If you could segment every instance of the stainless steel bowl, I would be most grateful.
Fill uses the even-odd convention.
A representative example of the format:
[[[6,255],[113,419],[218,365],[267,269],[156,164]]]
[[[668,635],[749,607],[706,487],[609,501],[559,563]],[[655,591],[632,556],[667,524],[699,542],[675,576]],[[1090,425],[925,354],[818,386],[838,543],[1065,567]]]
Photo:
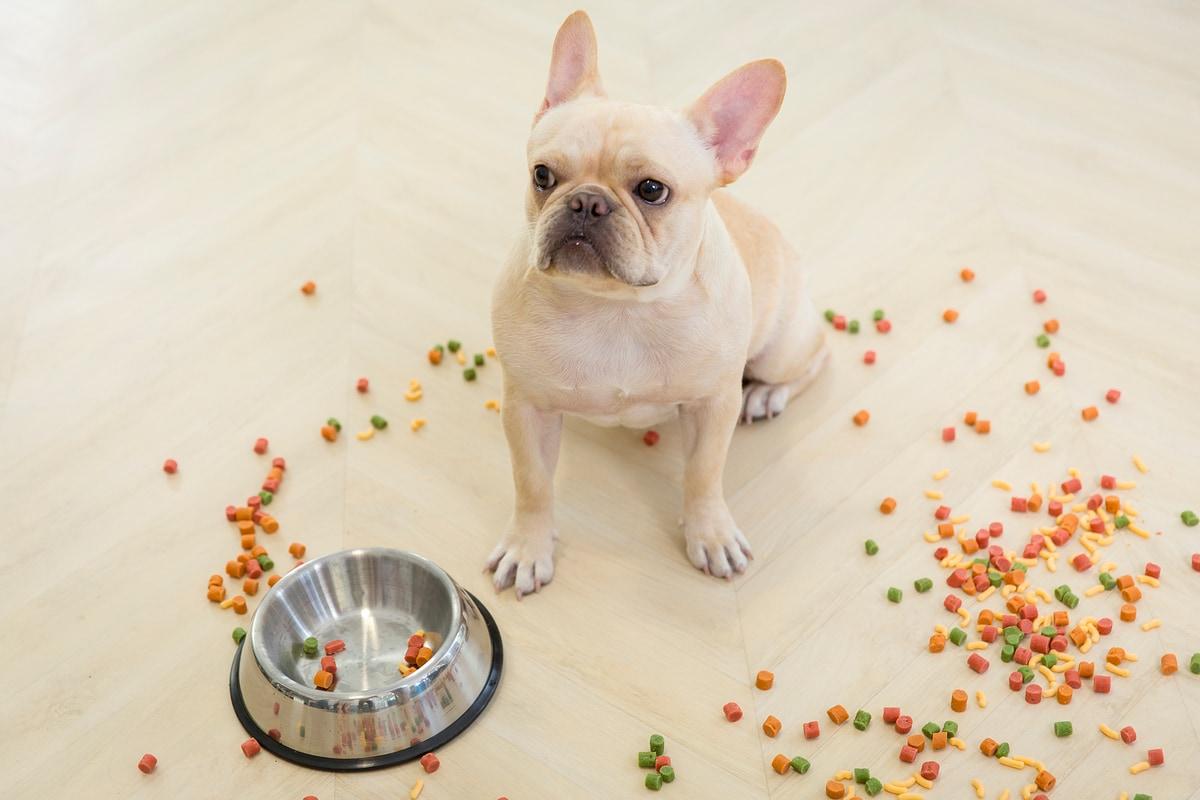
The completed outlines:
[[[347,550],[316,559],[287,574],[265,595],[234,658],[230,679],[231,700],[241,724],[266,750],[301,765],[330,770],[368,769],[412,760],[440,746],[462,732],[484,709],[496,690],[502,667],[502,645],[497,625],[484,607],[430,560],[407,552],[384,548]],[[411,634],[422,629],[437,646],[432,659],[407,677],[398,672]],[[326,641],[342,639],[347,648],[337,655],[337,680],[331,691],[316,689],[313,683]],[[321,643],[317,657],[305,657],[302,642],[311,635]]]

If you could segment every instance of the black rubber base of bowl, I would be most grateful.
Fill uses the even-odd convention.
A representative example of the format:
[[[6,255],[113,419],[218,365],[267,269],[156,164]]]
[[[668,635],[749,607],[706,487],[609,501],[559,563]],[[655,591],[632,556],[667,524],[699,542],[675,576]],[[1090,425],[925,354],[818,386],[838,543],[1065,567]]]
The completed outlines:
[[[498,686],[503,666],[503,647],[498,627],[489,611],[474,595],[468,592],[485,621],[493,649],[493,655],[489,674],[481,693],[470,707],[446,729],[414,746],[395,752],[371,757],[353,758],[341,758],[310,755],[288,747],[271,737],[256,724],[247,710],[241,692],[237,673],[243,641],[237,647],[230,675],[230,692],[233,708],[243,727],[266,750],[292,763],[311,768],[329,771],[351,771],[375,769],[405,763],[437,749],[458,736],[470,726],[492,699]]]

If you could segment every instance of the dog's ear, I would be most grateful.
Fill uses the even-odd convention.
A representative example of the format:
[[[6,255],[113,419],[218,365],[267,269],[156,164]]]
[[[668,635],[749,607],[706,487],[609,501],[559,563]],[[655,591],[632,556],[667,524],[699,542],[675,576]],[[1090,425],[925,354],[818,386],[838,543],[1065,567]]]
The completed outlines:
[[[745,64],[716,83],[684,112],[704,141],[713,151],[718,167],[721,186],[732,183],[750,166],[762,135],[781,107],[786,87],[786,74],[782,63],[774,59],[764,59]]]
[[[562,24],[554,40],[549,77],[544,100],[535,117],[535,122],[550,108],[581,96],[605,96],[598,70],[597,43],[594,28],[586,12],[580,10],[571,14]]]

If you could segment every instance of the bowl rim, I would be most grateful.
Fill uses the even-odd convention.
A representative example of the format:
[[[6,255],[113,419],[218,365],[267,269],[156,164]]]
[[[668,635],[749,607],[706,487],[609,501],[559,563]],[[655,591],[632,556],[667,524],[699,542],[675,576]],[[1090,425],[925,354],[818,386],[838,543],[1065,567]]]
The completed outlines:
[[[428,558],[407,550],[378,546],[339,550],[304,563],[284,574],[255,610],[248,634],[256,669],[277,689],[314,705],[324,705],[331,701],[354,701],[382,697],[424,680],[437,671],[457,652],[464,628],[461,589],[445,570]],[[434,658],[407,675],[400,675],[396,681],[371,690],[353,691],[321,690],[295,680],[273,664],[257,634],[263,609],[273,602],[272,598],[281,595],[280,589],[297,574],[318,569],[322,563],[341,560],[351,555],[386,556],[417,562],[430,571],[445,584],[451,599],[451,628]]]

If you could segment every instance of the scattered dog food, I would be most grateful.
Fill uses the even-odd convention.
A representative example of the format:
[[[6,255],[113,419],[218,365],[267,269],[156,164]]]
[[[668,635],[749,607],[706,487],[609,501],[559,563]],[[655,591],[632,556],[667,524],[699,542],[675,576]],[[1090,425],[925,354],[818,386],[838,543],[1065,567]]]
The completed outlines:
[[[137,765],[139,770],[145,774],[149,774],[155,770],[158,760],[153,754],[147,753],[142,756]]]
[[[175,474],[178,470],[178,462],[174,459],[169,458],[164,461],[163,467],[163,471],[168,474]]]
[[[647,430],[642,438],[643,441],[646,446],[653,446],[657,444],[660,439],[660,436],[658,432],[653,430]]]
[[[369,380],[365,377],[360,377],[356,382],[356,389],[358,393],[367,393],[369,390]]]
[[[251,738],[244,741],[240,746],[241,749],[246,758],[252,758],[258,754],[261,750],[261,747],[255,739]]]

